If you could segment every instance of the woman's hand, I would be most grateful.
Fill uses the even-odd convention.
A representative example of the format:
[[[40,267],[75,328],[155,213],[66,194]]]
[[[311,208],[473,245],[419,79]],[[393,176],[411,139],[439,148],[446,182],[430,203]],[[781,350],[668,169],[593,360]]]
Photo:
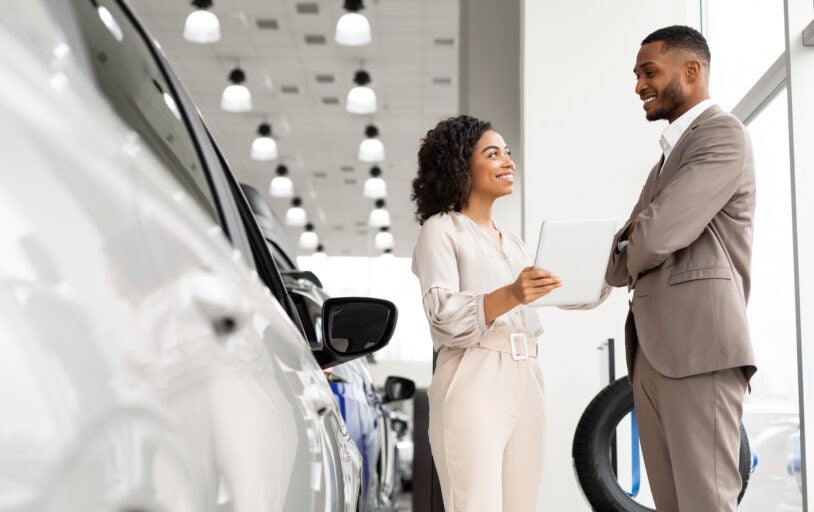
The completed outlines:
[[[562,280],[548,270],[525,267],[514,282],[484,296],[484,311],[486,323],[489,324],[500,316],[520,305],[525,305],[549,293],[562,285]]]
[[[527,304],[549,293],[562,285],[562,280],[551,272],[544,269],[536,269],[532,267],[526,267],[520,273],[514,283],[510,284],[510,289],[513,295],[520,304]]]

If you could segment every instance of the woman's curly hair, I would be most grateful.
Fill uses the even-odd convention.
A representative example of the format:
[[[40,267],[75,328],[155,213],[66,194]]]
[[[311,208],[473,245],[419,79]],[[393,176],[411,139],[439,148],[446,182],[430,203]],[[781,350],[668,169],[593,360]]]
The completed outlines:
[[[416,220],[421,224],[434,214],[452,211],[460,211],[465,206],[471,191],[471,174],[470,170],[472,151],[483,134],[492,129],[490,123],[467,115],[462,115],[441,121],[432,129],[428,131],[420,146],[418,154],[418,173],[412,183],[413,191],[410,198],[416,203]]]

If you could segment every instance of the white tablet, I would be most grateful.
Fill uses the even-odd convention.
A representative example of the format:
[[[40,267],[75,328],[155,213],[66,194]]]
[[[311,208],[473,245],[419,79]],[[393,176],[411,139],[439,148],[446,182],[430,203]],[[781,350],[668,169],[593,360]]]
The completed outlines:
[[[562,286],[528,305],[532,306],[560,306],[590,304],[599,300],[604,281],[604,277],[616,227],[616,219],[604,218],[602,219],[568,220],[547,220],[542,223],[534,266],[548,270],[562,279]]]

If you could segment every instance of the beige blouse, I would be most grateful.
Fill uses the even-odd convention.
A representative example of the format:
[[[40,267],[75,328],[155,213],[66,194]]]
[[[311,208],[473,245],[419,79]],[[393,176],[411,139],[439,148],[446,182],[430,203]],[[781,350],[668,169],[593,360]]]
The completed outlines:
[[[434,349],[438,351],[443,346],[463,348],[472,346],[486,333],[498,326],[528,330],[538,337],[543,331],[537,312],[522,304],[486,325],[483,301],[484,295],[515,281],[522,269],[533,264],[521,238],[497,228],[501,235],[501,246],[468,217],[457,212],[432,215],[423,225],[413,253],[412,270],[420,281],[424,309],[429,322]]]

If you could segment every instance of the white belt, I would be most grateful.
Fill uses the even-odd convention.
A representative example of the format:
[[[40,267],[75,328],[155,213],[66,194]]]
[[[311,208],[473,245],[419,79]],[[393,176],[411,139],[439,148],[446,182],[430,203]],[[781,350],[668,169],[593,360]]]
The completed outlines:
[[[475,347],[511,354],[513,359],[517,361],[527,360],[538,356],[539,347],[536,338],[527,331],[518,331],[514,332],[490,332],[476,343]]]

